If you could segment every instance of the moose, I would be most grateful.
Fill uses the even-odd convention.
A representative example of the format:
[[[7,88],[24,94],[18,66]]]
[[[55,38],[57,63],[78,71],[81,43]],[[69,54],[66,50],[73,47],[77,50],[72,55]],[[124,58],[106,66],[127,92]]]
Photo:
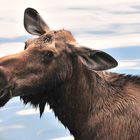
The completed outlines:
[[[106,70],[116,67],[118,63],[114,58],[105,52],[88,48],[84,46],[80,46],[76,41],[71,32],[63,29],[57,31],[51,30],[36,10],[31,8],[26,8],[24,15],[24,27],[30,34],[39,36],[25,42],[25,48],[22,52],[0,58],[0,107],[4,106],[12,97],[20,96],[20,97],[24,104],[29,103],[40,110],[40,117],[43,114],[46,103],[53,109],[54,113],[65,127],[69,129],[70,133],[74,136],[75,140],[140,140],[140,77],[138,76],[127,75],[108,72]]]

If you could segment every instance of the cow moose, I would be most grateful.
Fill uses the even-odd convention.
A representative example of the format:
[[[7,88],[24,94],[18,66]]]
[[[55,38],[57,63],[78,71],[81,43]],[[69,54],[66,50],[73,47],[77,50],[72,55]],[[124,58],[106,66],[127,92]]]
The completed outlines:
[[[30,34],[40,36],[37,38],[31,39],[25,42],[25,48],[22,52],[0,58],[0,107],[4,106],[12,97],[20,96],[24,104],[29,103],[40,110],[40,117],[43,114],[46,103],[52,108],[55,114],[65,127],[67,127],[76,140],[140,140],[140,77],[103,71],[113,68],[117,66],[117,61],[111,56],[105,52],[98,50],[91,49],[79,45],[69,31],[63,29],[57,31],[51,30],[36,10],[31,8],[26,8],[24,15],[24,27]]]

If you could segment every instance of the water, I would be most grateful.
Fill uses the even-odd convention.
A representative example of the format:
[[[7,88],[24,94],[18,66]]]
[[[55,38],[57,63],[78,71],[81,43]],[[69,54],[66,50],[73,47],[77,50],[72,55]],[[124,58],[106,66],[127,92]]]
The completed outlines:
[[[72,1],[64,0],[58,0],[60,1],[52,0],[32,0],[28,1],[20,0],[0,0],[0,56],[19,52],[23,50],[24,46],[24,41],[28,38],[32,37],[24,30],[23,25],[23,17],[24,9],[28,7],[32,7],[38,10],[52,29],[59,29],[64,28],[69,30],[72,32],[79,43],[86,46],[97,49],[101,49],[109,53],[117,59],[119,63],[118,67],[111,70],[120,73],[134,74],[133,75],[139,74],[140,70],[140,0],[107,0],[105,1],[101,0],[95,1],[97,0],[70,0]],[[39,116],[38,110],[32,109],[29,105],[25,106],[20,102],[19,98],[14,98],[4,107],[0,109],[0,140],[14,140],[18,139],[23,140],[59,140],[68,139],[73,140],[72,136],[70,136],[69,131],[64,128],[62,124],[55,118],[53,113],[47,105],[45,112],[41,120]]]

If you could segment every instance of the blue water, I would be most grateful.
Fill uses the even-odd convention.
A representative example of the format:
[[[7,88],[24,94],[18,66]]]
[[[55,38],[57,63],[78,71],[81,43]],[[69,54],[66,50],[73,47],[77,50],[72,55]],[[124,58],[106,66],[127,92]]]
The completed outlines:
[[[128,0],[128,2],[123,2],[120,0],[114,0],[112,3],[108,0],[103,4],[103,1],[89,0],[84,1],[78,0],[77,1],[71,0],[72,1],[62,0],[57,1],[41,0],[31,1],[29,2],[14,0],[7,5],[7,1],[1,0],[0,11],[0,56],[9,55],[7,54],[16,53],[23,50],[25,41],[32,36],[25,31],[23,27],[23,12],[26,7],[33,7],[39,10],[51,28],[56,29],[66,28],[72,32],[79,43],[90,47],[91,48],[100,49],[106,51],[119,61],[119,66],[111,71],[121,73],[131,74],[135,75],[140,73],[140,5],[140,1],[136,0]],[[53,112],[49,110],[49,106],[46,106],[46,111],[40,120],[38,110],[32,109],[30,105],[25,106],[20,102],[19,98],[15,98],[8,102],[4,108],[0,108],[0,140],[14,140],[18,139],[23,140],[59,140],[63,138],[68,140],[70,135],[68,130],[55,118]]]

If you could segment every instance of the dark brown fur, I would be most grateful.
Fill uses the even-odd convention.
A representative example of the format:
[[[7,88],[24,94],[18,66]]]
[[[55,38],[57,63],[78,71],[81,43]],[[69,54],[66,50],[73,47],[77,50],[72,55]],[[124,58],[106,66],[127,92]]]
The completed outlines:
[[[46,101],[54,111],[56,115],[59,119],[70,131],[74,135],[75,139],[82,140],[86,139],[89,140],[102,140],[100,139],[107,140],[139,140],[140,138],[140,105],[140,78],[136,77],[132,77],[128,76],[109,73],[107,74],[112,74],[113,78],[115,76],[114,80],[110,82],[103,79],[98,75],[94,74],[89,71],[82,72],[78,72],[79,68],[78,71],[74,73],[73,78],[69,81],[68,81],[60,87],[50,93],[49,98],[47,93]],[[33,104],[34,99],[28,97],[23,97],[24,102],[30,102]],[[39,99],[41,97],[36,97],[35,99]],[[41,100],[38,100],[38,104]]]
[[[25,104],[30,103],[35,107],[40,107],[40,115],[43,114],[46,103],[48,103],[53,110],[55,114],[65,127],[67,127],[76,140],[140,140],[140,77],[128,75],[124,75],[108,72],[101,71],[104,70],[115,67],[117,64],[115,60],[109,55],[104,52],[81,47],[77,44],[71,33],[65,30],[53,31],[49,30],[49,28],[35,10],[28,8],[25,13],[25,27],[28,32],[39,35],[41,37],[26,42],[25,50],[18,54],[4,57],[0,59],[0,74],[1,80],[5,81],[3,85],[1,85],[0,98],[0,106],[2,106],[10,99],[15,96],[19,96]],[[35,26],[32,28],[28,25]],[[37,24],[39,19],[39,25]]]

